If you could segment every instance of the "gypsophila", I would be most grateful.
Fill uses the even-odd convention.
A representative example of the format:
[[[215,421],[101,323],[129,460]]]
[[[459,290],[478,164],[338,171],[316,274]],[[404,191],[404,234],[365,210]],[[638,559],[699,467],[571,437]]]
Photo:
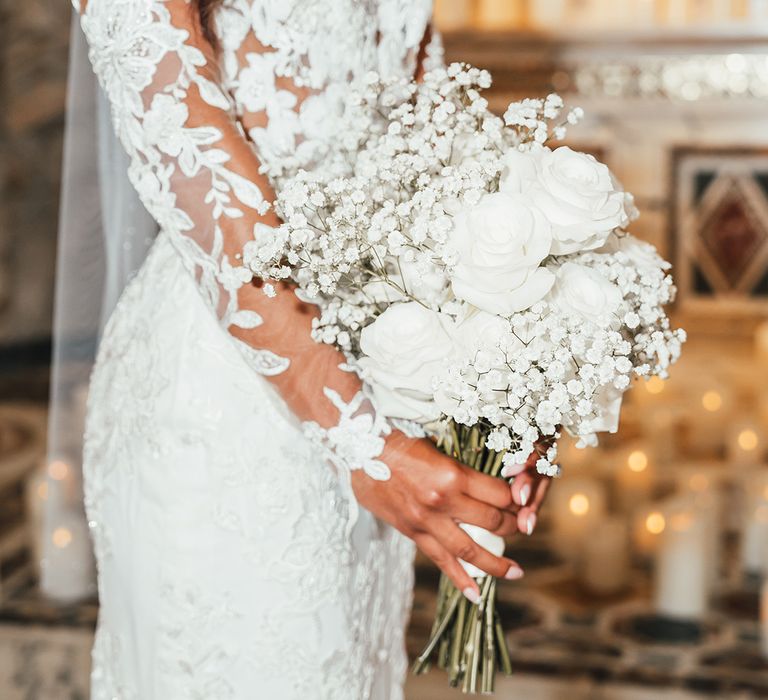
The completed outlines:
[[[434,420],[481,427],[487,449],[503,454],[504,465],[523,463],[537,450],[537,469],[544,474],[557,474],[555,439],[562,429],[578,437],[582,446],[595,444],[598,432],[615,430],[622,395],[636,377],[665,376],[679,355],[685,332],[672,329],[663,308],[676,293],[666,263],[648,246],[625,232],[637,213],[630,195],[621,189],[607,167],[588,155],[548,145],[582,117],[581,109],[567,111],[558,95],[512,103],[501,118],[491,113],[481,91],[490,85],[490,74],[461,63],[427,73],[421,84],[403,80],[383,82],[371,74],[346,107],[344,137],[322,171],[283,173],[277,180],[279,195],[274,207],[285,223],[277,229],[258,228],[242,253],[245,264],[262,279],[291,279],[321,310],[312,327],[315,340],[339,347],[370,387],[377,410],[390,419],[435,426]]]

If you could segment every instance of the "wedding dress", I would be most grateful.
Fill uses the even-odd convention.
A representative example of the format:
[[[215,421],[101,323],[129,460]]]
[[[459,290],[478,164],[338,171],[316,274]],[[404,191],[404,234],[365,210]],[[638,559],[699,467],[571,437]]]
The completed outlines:
[[[362,509],[355,519],[342,455],[334,466],[307,434],[280,386],[280,377],[305,372],[297,383],[312,405],[318,370],[290,352],[302,342],[279,318],[289,291],[269,300],[239,267],[237,253],[249,236],[270,234],[269,192],[255,176],[260,170],[274,181],[294,168],[322,168],[338,138],[345,95],[373,69],[386,76],[413,75],[431,13],[430,0],[226,0],[215,12],[218,53],[204,40],[189,0],[89,0],[80,17],[94,69],[111,104],[114,127],[130,157],[129,177],[162,230],[141,270],[125,290],[107,326],[91,381],[84,462],[86,508],[97,554],[101,611],[93,654],[92,700],[401,699],[405,668],[404,629],[410,605],[413,547],[412,542]],[[373,452],[365,467],[378,468]]]

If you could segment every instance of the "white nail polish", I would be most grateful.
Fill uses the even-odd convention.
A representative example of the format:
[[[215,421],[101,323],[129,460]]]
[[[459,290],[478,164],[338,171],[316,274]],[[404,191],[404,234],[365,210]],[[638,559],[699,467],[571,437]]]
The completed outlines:
[[[531,488],[529,484],[525,484],[520,490],[520,502],[523,507],[527,504],[530,494]]]
[[[516,565],[512,565],[509,569],[505,575],[505,579],[510,580],[517,580],[523,577],[524,573],[520,567]]]
[[[511,464],[503,467],[501,471],[501,475],[508,478],[516,476],[521,473],[525,469],[525,465],[515,464]]]
[[[479,592],[475,589],[471,587],[466,587],[462,592],[465,597],[472,603],[476,605],[480,604],[480,596]]]
[[[526,534],[530,536],[534,529],[537,520],[537,516],[533,513],[528,515],[526,522]]]

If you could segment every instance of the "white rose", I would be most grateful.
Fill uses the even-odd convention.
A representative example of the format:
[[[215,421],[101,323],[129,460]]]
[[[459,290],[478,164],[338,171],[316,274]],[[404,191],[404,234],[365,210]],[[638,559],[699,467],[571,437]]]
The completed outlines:
[[[607,167],[590,155],[577,152],[565,146],[552,150],[546,147],[535,147],[527,151],[510,151],[504,156],[505,166],[499,186],[500,191],[527,195],[540,208],[551,223],[553,236],[552,253],[558,255],[597,248],[602,245],[613,230],[627,226],[634,212],[634,207]]]
[[[394,303],[360,333],[360,346],[364,355],[358,363],[366,373],[371,385],[377,410],[381,411],[387,417],[425,422],[437,418],[440,412],[433,401],[432,380],[444,367],[448,358],[455,352],[450,330],[450,317],[428,309],[416,302]]]
[[[551,240],[550,226],[540,211],[530,206],[524,197],[502,193],[491,193],[483,196],[477,205],[462,210],[456,215],[450,241],[458,256],[458,263],[451,274],[451,283],[455,296],[491,313],[507,315],[526,309],[546,295],[553,283],[553,275],[540,265],[550,252]]]
[[[461,350],[465,357],[471,358],[479,351],[501,349],[507,351],[517,349],[523,345],[512,332],[512,327],[508,319],[474,308],[456,327],[455,332],[456,343]]]
[[[533,146],[532,148],[522,151],[513,149],[505,153],[502,159],[504,165],[499,184],[499,191],[511,194],[526,194],[539,184],[538,167],[544,152],[551,149],[541,146]]]
[[[552,304],[566,314],[572,314],[602,326],[609,325],[623,300],[619,288],[594,269],[577,263],[566,262],[555,271],[556,280],[549,298]]]

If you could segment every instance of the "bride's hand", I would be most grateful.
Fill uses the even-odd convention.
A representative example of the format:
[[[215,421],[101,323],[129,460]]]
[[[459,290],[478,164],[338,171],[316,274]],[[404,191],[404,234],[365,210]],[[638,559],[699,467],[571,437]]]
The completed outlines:
[[[496,556],[477,544],[458,526],[459,522],[479,526],[501,536],[514,534],[518,529],[518,519],[511,489],[505,480],[485,475],[442,454],[427,440],[411,439],[396,431],[389,438],[381,458],[391,469],[391,478],[386,481],[375,481],[359,470],[352,473],[352,484],[358,503],[414,540],[417,545],[470,600],[476,600],[480,593],[477,584],[464,570],[458,560],[463,560],[496,577],[515,579],[522,577],[522,568],[511,559]]]
[[[511,489],[513,501],[520,508],[517,512],[517,528],[521,532],[531,536],[536,524],[539,510],[545,498],[552,479],[537,472],[536,465],[539,455],[534,451],[524,465],[518,465],[510,469],[505,469],[505,475],[512,478]]]

